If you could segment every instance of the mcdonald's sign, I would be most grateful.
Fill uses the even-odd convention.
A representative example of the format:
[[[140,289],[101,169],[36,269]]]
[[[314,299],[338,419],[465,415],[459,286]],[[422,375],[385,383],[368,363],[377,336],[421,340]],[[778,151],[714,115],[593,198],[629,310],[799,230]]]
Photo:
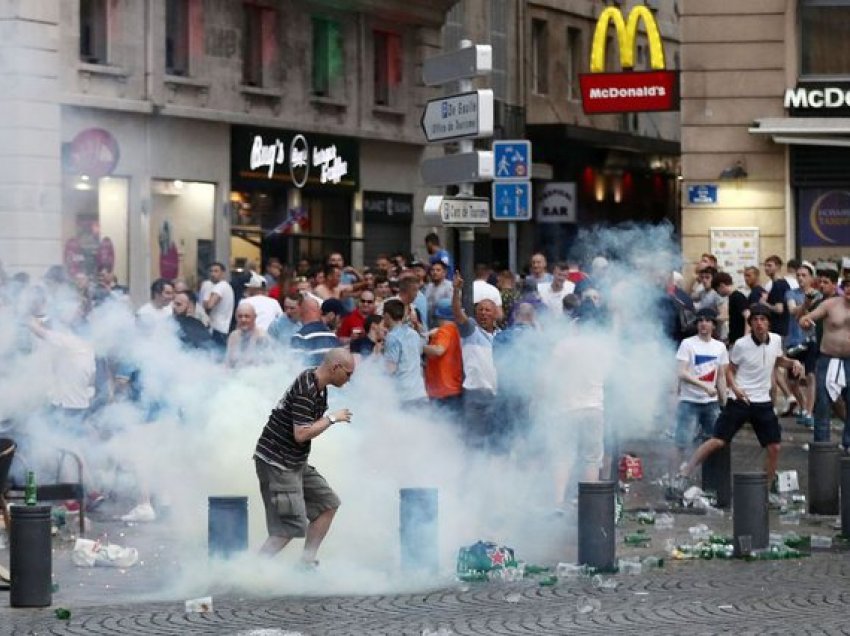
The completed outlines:
[[[630,12],[626,20],[618,7],[607,7],[601,12],[596,25],[592,43],[590,73],[580,75],[583,109],[586,114],[634,112],[670,111],[678,109],[678,73],[666,70],[664,51],[659,30],[653,14],[646,6],[635,6]],[[616,33],[621,65],[624,72],[614,73],[605,73],[606,50],[608,27],[613,22]],[[638,25],[642,21],[645,26],[649,49],[651,71],[634,71]]]

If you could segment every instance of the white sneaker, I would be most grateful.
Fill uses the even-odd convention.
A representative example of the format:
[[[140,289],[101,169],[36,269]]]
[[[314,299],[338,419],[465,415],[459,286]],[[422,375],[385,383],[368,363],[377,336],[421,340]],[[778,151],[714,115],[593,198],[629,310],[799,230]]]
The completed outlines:
[[[127,514],[122,516],[120,520],[127,522],[151,522],[156,520],[156,514],[150,503],[144,503],[136,506]]]

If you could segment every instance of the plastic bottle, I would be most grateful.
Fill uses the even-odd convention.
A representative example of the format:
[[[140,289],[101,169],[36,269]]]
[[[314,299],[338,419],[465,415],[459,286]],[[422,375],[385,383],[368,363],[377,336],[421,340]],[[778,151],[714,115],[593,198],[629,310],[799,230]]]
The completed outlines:
[[[35,477],[35,473],[32,471],[28,471],[26,476],[25,493],[25,504],[28,506],[33,506],[37,505],[37,489]]]

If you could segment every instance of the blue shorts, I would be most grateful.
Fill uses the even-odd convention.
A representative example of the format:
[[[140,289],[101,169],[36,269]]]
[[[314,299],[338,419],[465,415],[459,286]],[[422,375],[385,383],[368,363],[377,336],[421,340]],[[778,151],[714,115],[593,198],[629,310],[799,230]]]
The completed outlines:
[[[719,402],[715,400],[710,402],[702,403],[681,400],[678,404],[677,413],[677,424],[675,434],[675,443],[678,449],[685,450],[696,443],[700,443],[713,435],[716,422],[720,413]]]

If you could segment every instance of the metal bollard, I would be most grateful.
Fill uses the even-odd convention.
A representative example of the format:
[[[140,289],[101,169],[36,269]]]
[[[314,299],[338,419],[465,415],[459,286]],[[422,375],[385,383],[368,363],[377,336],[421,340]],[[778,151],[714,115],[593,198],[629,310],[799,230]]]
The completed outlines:
[[[10,550],[10,575],[11,579],[10,602],[11,607],[45,607],[52,604],[52,553],[51,530],[51,507],[47,505],[26,506],[16,505],[11,507]]]
[[[733,475],[733,528],[735,556],[740,557],[745,556],[752,550],[767,548],[769,539],[768,494],[767,473],[761,472],[753,473],[737,473]]]
[[[839,448],[832,442],[813,442],[809,444],[808,465],[808,491],[809,510],[810,514],[829,515],[837,515],[839,511]]]
[[[399,490],[400,498],[400,505],[399,509],[400,525],[401,567],[406,570],[423,570],[433,574],[438,572],[439,565],[438,542],[438,490],[434,488],[404,488]]]
[[[850,457],[842,457],[840,461],[841,475],[841,492],[840,496],[841,502],[841,532],[844,537],[850,537]]]
[[[236,552],[248,550],[248,521],[247,508],[248,498],[244,496],[211,496],[207,498],[209,503],[208,520],[208,550],[209,556],[227,558]]]
[[[731,502],[732,489],[731,474],[731,444],[725,444],[721,449],[711,454],[704,462],[702,466],[702,490],[707,491],[716,491],[718,508],[728,508]]]
[[[601,570],[612,570],[616,565],[615,497],[617,486],[617,481],[602,481],[600,482],[580,482],[578,486],[578,565],[586,565]]]

